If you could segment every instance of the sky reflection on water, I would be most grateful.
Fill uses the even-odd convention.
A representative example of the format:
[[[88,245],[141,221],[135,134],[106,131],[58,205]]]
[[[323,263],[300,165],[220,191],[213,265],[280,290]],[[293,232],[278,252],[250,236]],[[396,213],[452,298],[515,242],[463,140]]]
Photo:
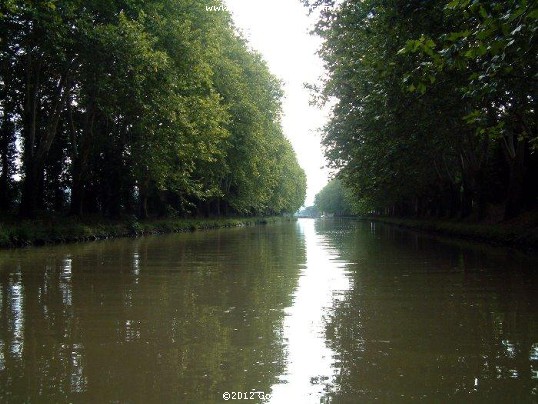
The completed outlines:
[[[279,383],[273,386],[271,403],[290,402],[318,402],[332,387],[336,370],[334,366],[336,352],[327,346],[325,336],[325,315],[333,306],[335,300],[342,296],[343,292],[350,289],[350,280],[346,272],[346,262],[339,259],[337,250],[331,246],[327,238],[316,233],[313,220],[302,220],[300,230],[306,244],[306,263],[301,269],[296,290],[293,294],[293,305],[285,310],[283,333],[287,356],[285,373],[279,377]]]

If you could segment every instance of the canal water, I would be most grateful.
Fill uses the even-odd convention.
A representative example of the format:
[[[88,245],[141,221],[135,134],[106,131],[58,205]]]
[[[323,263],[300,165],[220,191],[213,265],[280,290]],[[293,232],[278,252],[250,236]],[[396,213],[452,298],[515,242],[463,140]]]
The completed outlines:
[[[364,221],[328,219],[302,219],[298,222],[0,252],[0,403],[38,402],[207,403],[231,401],[290,403],[416,402],[538,402],[538,260],[505,249],[451,242]]]

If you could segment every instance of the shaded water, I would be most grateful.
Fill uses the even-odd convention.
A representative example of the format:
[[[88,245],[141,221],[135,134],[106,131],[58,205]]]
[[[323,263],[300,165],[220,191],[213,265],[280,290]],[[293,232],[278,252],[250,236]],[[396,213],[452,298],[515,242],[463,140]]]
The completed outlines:
[[[427,237],[368,222],[306,219],[294,223],[0,252],[0,402],[222,402],[227,391],[231,398],[254,398],[249,402],[408,402],[423,398],[427,401],[536,402],[538,398],[538,261],[502,249],[445,243]]]

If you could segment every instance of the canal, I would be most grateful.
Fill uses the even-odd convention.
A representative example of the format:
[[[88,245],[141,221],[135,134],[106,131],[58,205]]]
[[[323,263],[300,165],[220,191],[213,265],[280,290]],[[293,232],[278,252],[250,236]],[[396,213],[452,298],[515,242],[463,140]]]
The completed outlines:
[[[7,251],[0,251],[0,403],[36,402],[183,402],[187,403],[236,401],[281,403],[459,401],[486,402],[538,402],[538,260],[510,250],[448,241],[365,221],[303,219],[290,223]]]

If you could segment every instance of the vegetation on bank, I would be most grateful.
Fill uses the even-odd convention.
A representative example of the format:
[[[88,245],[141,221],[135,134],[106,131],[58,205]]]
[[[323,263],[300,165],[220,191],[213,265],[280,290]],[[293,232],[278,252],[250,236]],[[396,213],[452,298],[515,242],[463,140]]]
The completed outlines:
[[[510,246],[520,247],[526,249],[538,250],[538,209],[523,213],[514,218],[507,220],[485,220],[477,221],[475,216],[464,219],[460,217],[451,218],[425,217],[402,217],[371,215],[362,215],[356,208],[353,202],[353,197],[348,188],[345,187],[339,179],[333,179],[315,196],[315,205],[304,210],[304,216],[311,216],[315,217],[320,214],[343,217],[358,217],[442,235]]]
[[[314,206],[315,210],[321,214],[329,214],[337,216],[349,216],[354,215],[353,200],[353,196],[351,192],[343,183],[339,178],[333,179],[315,195]]]
[[[135,215],[139,218],[166,216],[270,215],[296,211],[303,203],[306,190],[306,178],[290,143],[283,134],[280,120],[282,92],[280,81],[272,75],[262,57],[252,50],[234,26],[230,15],[220,0],[128,0],[106,1],[56,0],[33,1],[10,0],[0,2],[0,214],[16,214],[24,218],[34,218],[44,213],[65,216],[116,218]]]
[[[178,218],[138,220],[135,216],[128,220],[105,220],[99,217],[92,220],[82,220],[75,218],[60,218],[56,219],[26,220],[20,222],[0,223],[0,248],[18,247],[86,241],[90,241],[120,237],[132,237],[145,235],[184,232],[232,227],[248,226],[295,220],[290,217],[247,217],[225,218],[188,219]]]
[[[332,114],[322,133],[322,139],[329,164],[351,194],[354,211],[365,214],[374,212],[385,215],[469,219],[510,219],[538,207],[538,122],[536,118],[538,67],[538,2],[526,0],[411,0],[407,1],[393,0],[301,0],[311,8],[320,8],[321,17],[315,31],[323,40],[320,54],[324,61],[328,74],[320,84],[312,86],[319,103],[332,106]]]
[[[434,219],[423,219],[401,218],[374,216],[369,216],[367,219],[440,235],[454,237],[476,241],[484,242],[506,246],[516,247],[535,252],[538,251],[538,212],[534,212],[520,217],[516,220],[496,224],[486,223],[472,223],[457,221]]]

